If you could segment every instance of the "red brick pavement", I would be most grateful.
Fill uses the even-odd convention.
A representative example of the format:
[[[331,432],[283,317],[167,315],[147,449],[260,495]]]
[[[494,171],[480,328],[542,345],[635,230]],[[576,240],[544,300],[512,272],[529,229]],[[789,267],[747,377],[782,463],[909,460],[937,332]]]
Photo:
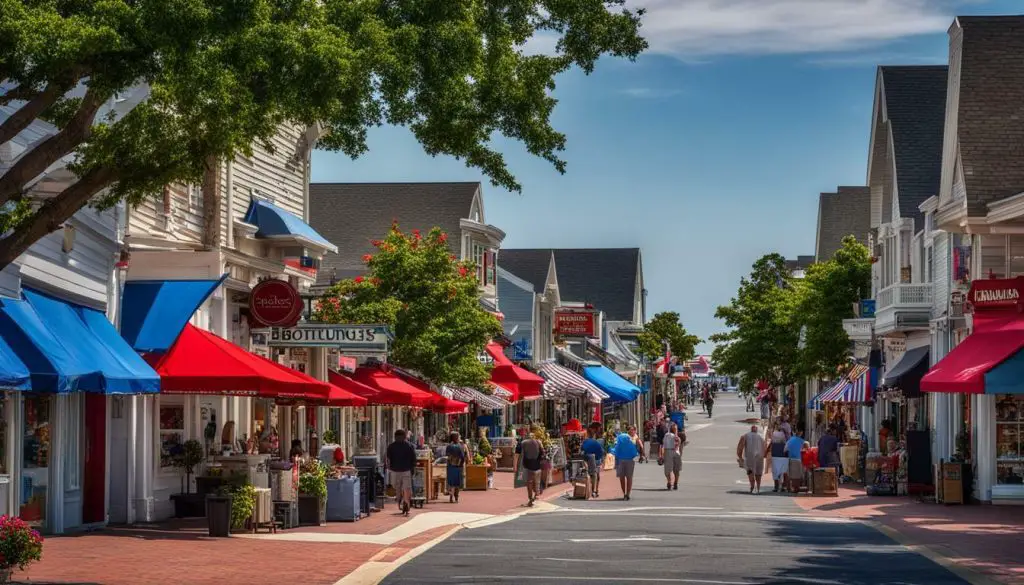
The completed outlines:
[[[323,543],[239,538],[217,539],[206,537],[205,521],[186,520],[145,527],[112,527],[92,533],[48,538],[44,545],[43,560],[15,577],[18,581],[35,585],[46,583],[116,585],[281,585],[288,584],[331,585],[369,560],[393,562],[412,549],[445,533],[451,526],[438,527],[390,545],[354,543]],[[525,489],[512,489],[512,474],[500,473],[496,477],[496,489],[483,492],[462,492],[459,504],[449,504],[446,496],[427,504],[423,510],[412,510],[411,516],[434,511],[489,514],[493,515],[521,511],[525,502]],[[358,534],[383,534],[409,520],[395,513],[396,507],[391,501],[384,510],[355,523],[331,523],[324,527],[299,528],[294,531]],[[545,490],[542,499],[551,501],[569,490],[568,484],[561,484]]]
[[[1024,582],[1024,557],[1020,554],[1024,547],[1024,507],[981,505],[942,505],[906,497],[867,497],[862,490],[840,488],[839,498],[800,496],[794,500],[804,509],[818,514],[874,521],[899,533],[903,544],[923,546],[953,562],[1002,583],[1019,585]]]

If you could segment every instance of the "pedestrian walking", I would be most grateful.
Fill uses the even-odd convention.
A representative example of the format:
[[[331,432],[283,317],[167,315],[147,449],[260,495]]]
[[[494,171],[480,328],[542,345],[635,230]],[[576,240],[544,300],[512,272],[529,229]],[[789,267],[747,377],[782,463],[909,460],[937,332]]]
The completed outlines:
[[[542,443],[530,434],[526,439],[521,442],[519,446],[520,456],[520,464],[525,469],[528,499],[528,506],[533,507],[536,498],[538,494],[540,477],[543,464],[544,452]]]
[[[682,440],[679,434],[677,424],[672,424],[670,429],[665,435],[661,445],[660,457],[664,462],[664,470],[666,478],[666,490],[678,490],[679,477],[681,470],[681,458]]]
[[[391,485],[395,490],[397,503],[402,514],[408,516],[411,505],[412,491],[412,472],[415,467],[417,459],[415,449],[412,444],[408,442],[405,430],[397,430],[394,436],[394,442],[390,444],[386,450],[386,459]]]
[[[788,470],[789,488],[792,493],[798,493],[802,486],[804,478],[804,470],[802,462],[804,449],[808,449],[810,444],[803,440],[801,429],[797,429],[791,438],[787,441],[785,450],[788,458]]]
[[[760,493],[761,478],[764,472],[764,461],[766,457],[766,446],[764,438],[760,435],[758,425],[752,425],[750,431],[742,435],[737,446],[737,459],[741,468],[745,468],[749,481],[751,494]]]
[[[653,447],[658,447],[658,461],[659,465],[663,464],[664,459],[661,453],[661,447],[664,442],[664,438],[668,430],[666,420],[661,420],[656,428],[656,443]]]
[[[598,424],[596,428],[593,425],[588,431],[588,438],[583,441],[581,445],[581,450],[586,458],[588,469],[588,473],[591,479],[591,495],[595,498],[599,497],[600,470],[605,457],[604,448],[600,440],[600,425]]]
[[[702,413],[706,413],[706,409],[708,390],[705,388],[703,388],[700,393],[700,401],[702,408]]]
[[[705,406],[708,418],[712,417],[713,408],[715,399],[714,400],[714,395],[712,392],[708,391],[705,398]]]
[[[619,433],[616,438],[616,441],[613,447],[613,454],[616,460],[616,474],[619,480],[623,495],[623,500],[627,501],[630,500],[635,463],[638,453],[635,440],[627,433]]]
[[[786,485],[788,482],[788,474],[789,460],[786,454],[786,435],[781,429],[776,428],[771,436],[770,450],[772,474],[774,483],[774,487],[773,492],[786,491]]]
[[[631,426],[629,430],[629,435],[634,441],[638,454],[639,463],[645,463],[647,459],[642,436],[639,435],[635,426]]]
[[[785,435],[786,442],[792,437],[793,433],[792,426],[788,421],[788,417],[782,416],[780,420],[779,430],[781,430]]]
[[[835,426],[829,426],[825,433],[818,441],[818,453],[819,465],[822,467],[832,467],[837,469],[837,476],[841,461],[838,450],[839,440],[837,437],[837,430]]]
[[[460,492],[463,482],[463,471],[467,457],[467,453],[466,449],[460,440],[460,436],[458,432],[453,432],[450,436],[450,442],[445,451],[447,462],[447,483],[449,491],[450,503],[458,503]]]
[[[746,402],[746,412],[755,412],[754,400],[754,396],[752,392],[748,392],[745,396]]]

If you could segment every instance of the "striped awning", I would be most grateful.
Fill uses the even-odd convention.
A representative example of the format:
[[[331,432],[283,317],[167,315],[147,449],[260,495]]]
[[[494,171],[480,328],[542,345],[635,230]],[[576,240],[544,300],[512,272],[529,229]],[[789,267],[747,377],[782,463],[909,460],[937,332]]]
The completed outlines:
[[[493,385],[493,395],[505,401],[510,404],[514,394],[510,391],[504,388],[499,385]]]
[[[857,364],[849,375],[845,377],[820,398],[821,403],[833,403],[837,402],[848,403],[862,403],[870,401],[872,397],[873,383],[872,369],[867,366]]]
[[[454,399],[464,402],[473,402],[486,409],[499,409],[508,405],[508,402],[497,396],[492,395],[488,395],[474,388],[462,387],[448,388],[453,395]]]
[[[599,403],[608,398],[608,394],[572,370],[552,361],[548,361],[539,365],[539,373],[546,381],[544,388],[544,397],[554,399],[564,398],[568,396],[587,396],[589,401],[593,403]]]

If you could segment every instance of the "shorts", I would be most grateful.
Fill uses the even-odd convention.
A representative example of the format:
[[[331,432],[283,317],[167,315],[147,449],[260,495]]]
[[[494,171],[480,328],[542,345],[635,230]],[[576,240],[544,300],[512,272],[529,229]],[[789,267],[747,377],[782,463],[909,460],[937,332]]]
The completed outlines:
[[[665,477],[669,477],[672,473],[679,474],[681,471],[681,454],[675,451],[670,451],[665,453],[664,468]]]
[[[791,480],[802,480],[804,477],[804,468],[801,460],[790,458],[788,466],[788,473]]]
[[[764,474],[764,457],[758,457],[754,464],[753,469],[748,465],[746,469],[748,475],[752,475],[761,476]]]
[[[616,476],[620,478],[633,476],[636,462],[631,459],[627,460],[619,460],[616,464]]]
[[[405,490],[412,490],[412,471],[403,471],[399,472],[395,471],[391,471],[390,474],[391,483],[395,490],[396,496],[401,497]]]
[[[532,470],[526,469],[526,480],[528,485],[531,485],[535,488],[539,487],[540,484],[541,470]]]

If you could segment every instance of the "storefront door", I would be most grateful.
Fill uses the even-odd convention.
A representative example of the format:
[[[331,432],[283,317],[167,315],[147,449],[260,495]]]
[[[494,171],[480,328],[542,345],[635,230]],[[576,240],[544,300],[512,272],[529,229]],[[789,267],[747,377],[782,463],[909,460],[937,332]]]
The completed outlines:
[[[87,393],[85,397],[85,411],[86,439],[82,519],[84,524],[104,522],[106,514],[105,505],[106,445],[106,396],[101,394]]]

